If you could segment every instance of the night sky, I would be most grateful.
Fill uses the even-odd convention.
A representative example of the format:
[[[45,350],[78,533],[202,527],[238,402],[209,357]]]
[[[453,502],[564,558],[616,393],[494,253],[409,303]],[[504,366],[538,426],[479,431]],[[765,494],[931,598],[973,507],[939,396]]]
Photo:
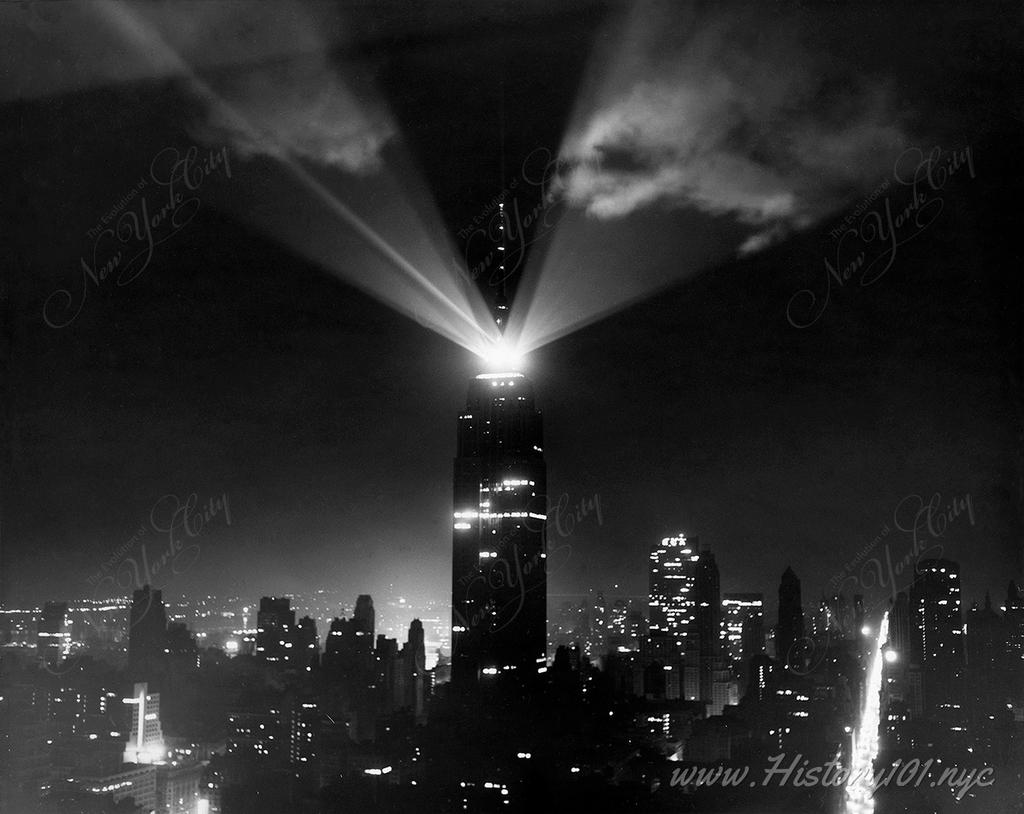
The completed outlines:
[[[548,540],[565,551],[548,590],[645,593],[648,545],[681,529],[714,550],[725,591],[774,591],[790,563],[811,602],[887,524],[890,531],[868,556],[897,561],[914,549],[913,520],[921,503],[969,506],[917,533],[961,564],[967,604],[1021,576],[1021,61],[1020,10],[1010,3],[913,9],[863,3],[858,10],[647,6],[541,2],[317,5],[249,14],[244,5],[154,6],[149,18],[183,62],[139,54],[105,14],[70,4],[11,3],[0,10],[4,436],[0,597],[9,607],[89,594],[92,575],[140,529],[151,562],[168,546],[149,519],[195,493],[199,505],[227,494],[230,518],[220,509],[186,542],[199,557],[160,581],[167,592],[259,595],[322,588],[443,598],[449,593],[452,471],[456,423],[478,358],[345,281],[376,272],[349,228],[288,178],[274,152],[233,132],[180,77],[182,64],[294,148],[294,159],[346,201],[379,218],[396,249],[422,226],[452,264],[480,261],[460,235],[510,181],[521,212],[544,207],[509,291],[558,289],[559,314],[611,312],[530,353],[526,367],[544,415],[550,504],[565,507]],[[128,284],[82,282],[97,224],[170,149],[183,156],[194,144],[200,159],[220,155],[196,192],[198,205]],[[920,193],[930,206],[920,228],[897,230],[898,248],[858,235],[873,271],[829,277],[838,241],[830,233],[880,186],[867,211],[902,211],[914,198],[906,179],[935,148],[959,169]],[[50,327],[43,307],[55,290],[89,293],[70,325]],[[384,175],[422,217],[419,225],[384,216]],[[562,155],[557,182],[536,186],[531,163]],[[810,326],[800,290],[823,293],[830,280],[830,301]],[[300,16],[318,22],[280,46],[272,33]],[[358,121],[331,95],[340,81],[361,104]],[[141,191],[152,216],[162,201],[152,180]],[[488,302],[497,292],[484,273],[476,283]],[[572,524],[567,513],[582,501],[591,509]],[[588,150],[603,157],[597,170],[584,165]]]

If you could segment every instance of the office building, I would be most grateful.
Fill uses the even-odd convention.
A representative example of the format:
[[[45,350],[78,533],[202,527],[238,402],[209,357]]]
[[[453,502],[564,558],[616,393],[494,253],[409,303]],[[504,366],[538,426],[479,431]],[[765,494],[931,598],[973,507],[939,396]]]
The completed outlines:
[[[759,593],[728,593],[723,595],[722,603],[723,623],[723,650],[733,664],[740,666],[754,656],[764,652],[764,629],[763,622],[764,604],[763,595]]]
[[[649,556],[649,658],[663,661],[680,660],[686,649],[688,640],[693,632],[696,618],[695,586],[697,554],[695,548],[698,539],[689,540],[681,533],[663,539],[651,549]]]
[[[125,747],[123,759],[124,763],[150,764],[162,761],[166,753],[160,718],[160,693],[148,693],[148,685],[144,683],[136,683],[131,697],[123,699],[124,703],[132,706],[132,717],[130,735]]]
[[[923,707],[926,714],[941,706],[948,706],[958,703],[964,662],[963,619],[961,610],[959,564],[945,559],[929,559],[918,562],[909,598],[911,646],[911,663],[920,666],[923,695]]]
[[[535,405],[532,383],[519,371],[480,374],[471,381],[465,409],[458,418],[457,454],[454,463],[452,594],[452,685],[458,689],[470,689],[501,674],[514,672],[525,680],[546,664],[546,467],[543,456],[542,419]]]

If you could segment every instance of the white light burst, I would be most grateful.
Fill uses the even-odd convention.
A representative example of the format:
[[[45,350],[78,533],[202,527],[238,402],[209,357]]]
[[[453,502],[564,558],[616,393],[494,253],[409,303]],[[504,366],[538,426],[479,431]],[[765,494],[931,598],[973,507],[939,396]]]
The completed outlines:
[[[881,647],[888,639],[888,612],[882,618],[867,678],[865,693],[865,702],[860,723],[856,733],[852,757],[851,771],[846,787],[846,814],[873,814],[875,808],[873,796],[874,788],[873,764],[878,752],[882,676],[884,663]]]

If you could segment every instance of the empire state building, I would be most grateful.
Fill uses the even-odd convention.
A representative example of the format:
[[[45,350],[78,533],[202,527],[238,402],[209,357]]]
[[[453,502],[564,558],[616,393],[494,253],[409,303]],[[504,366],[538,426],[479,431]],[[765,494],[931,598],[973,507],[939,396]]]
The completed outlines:
[[[544,463],[541,414],[535,407],[532,383],[519,371],[480,374],[471,380],[465,411],[459,416],[457,451],[454,468],[452,607],[452,685],[466,691],[510,673],[524,680],[545,664],[546,636],[546,467]]]

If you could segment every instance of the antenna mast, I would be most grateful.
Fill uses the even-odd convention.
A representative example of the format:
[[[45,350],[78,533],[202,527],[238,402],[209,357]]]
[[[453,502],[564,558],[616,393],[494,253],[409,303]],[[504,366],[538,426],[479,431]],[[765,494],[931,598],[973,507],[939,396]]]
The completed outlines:
[[[507,274],[505,266],[506,256],[506,219],[504,209],[506,192],[505,179],[505,125],[504,52],[502,48],[502,59],[499,80],[499,90],[500,94],[499,105],[500,174],[501,190],[499,196],[498,212],[499,226],[498,246],[499,260],[498,270],[500,274],[500,289],[495,299],[495,321],[502,334],[507,326],[509,307],[507,297]]]

